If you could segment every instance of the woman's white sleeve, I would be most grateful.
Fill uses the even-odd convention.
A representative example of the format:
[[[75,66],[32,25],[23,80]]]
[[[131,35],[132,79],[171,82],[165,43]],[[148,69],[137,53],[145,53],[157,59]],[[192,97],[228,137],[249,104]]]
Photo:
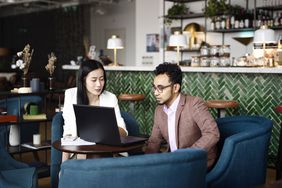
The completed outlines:
[[[127,132],[126,126],[124,120],[121,115],[119,107],[117,98],[115,96],[115,101],[114,99],[115,105],[114,104],[115,113],[116,117],[118,126],[119,127],[123,128],[126,132],[127,136],[128,134],[128,130]]]
[[[67,90],[66,89],[65,95],[63,111],[64,125],[63,130],[64,128],[63,135],[64,136],[68,134],[69,134],[73,136],[77,136],[76,121],[74,112],[73,105],[76,99],[74,99],[76,95],[75,95],[71,92]]]

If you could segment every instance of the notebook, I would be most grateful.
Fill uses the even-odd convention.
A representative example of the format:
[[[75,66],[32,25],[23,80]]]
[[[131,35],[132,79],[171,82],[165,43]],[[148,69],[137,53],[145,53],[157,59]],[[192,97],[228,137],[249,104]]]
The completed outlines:
[[[119,134],[114,108],[110,107],[93,106],[85,105],[79,105],[75,104],[73,105],[76,118],[76,122],[77,126],[78,136],[85,141],[94,142],[99,144],[114,145],[120,146],[125,145],[135,144],[145,142],[148,138],[131,136],[121,137]]]

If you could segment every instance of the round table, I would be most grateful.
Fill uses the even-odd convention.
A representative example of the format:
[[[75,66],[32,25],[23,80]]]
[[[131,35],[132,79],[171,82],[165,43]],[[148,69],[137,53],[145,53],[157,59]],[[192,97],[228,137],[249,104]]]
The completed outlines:
[[[114,146],[98,144],[94,145],[90,145],[76,146],[66,145],[62,146],[60,140],[56,140],[52,145],[54,148],[60,151],[69,153],[82,154],[86,154],[86,158],[108,157],[120,153],[124,152],[128,152],[137,150],[141,151],[140,150],[144,145],[144,143],[139,143],[130,145],[122,146]]]

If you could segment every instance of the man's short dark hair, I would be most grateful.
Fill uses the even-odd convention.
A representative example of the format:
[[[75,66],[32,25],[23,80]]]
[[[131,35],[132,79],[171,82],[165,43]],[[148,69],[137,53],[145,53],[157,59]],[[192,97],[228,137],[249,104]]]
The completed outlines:
[[[182,80],[182,72],[179,66],[176,64],[165,62],[163,63],[158,65],[154,71],[155,75],[157,76],[161,74],[166,74],[169,78],[171,83],[175,84],[179,84],[181,88]]]

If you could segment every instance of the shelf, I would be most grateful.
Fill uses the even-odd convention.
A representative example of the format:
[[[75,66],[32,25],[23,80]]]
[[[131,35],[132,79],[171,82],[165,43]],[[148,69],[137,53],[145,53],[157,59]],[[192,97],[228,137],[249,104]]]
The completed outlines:
[[[225,30],[221,29],[217,30],[209,30],[205,32],[221,33],[227,33],[240,32],[253,31],[256,29],[252,28],[241,28],[243,29],[237,28],[239,29],[231,29]]]
[[[184,19],[199,18],[204,18],[204,16],[205,18],[204,13],[194,13],[192,14],[193,13],[185,15],[172,16],[168,16],[169,19]]]
[[[241,32],[254,31],[260,28],[241,28],[243,29],[237,28],[239,29],[231,29],[225,30],[221,29],[217,30],[208,30],[205,32],[216,33],[228,33]],[[282,26],[277,26],[279,27],[270,27],[270,29],[277,30],[282,30]]]
[[[47,119],[30,120],[23,120],[22,118],[19,120],[15,122],[14,121],[8,122],[0,122],[0,126],[5,126],[15,124],[24,124],[35,123],[39,123],[50,122],[52,121],[52,117],[48,117],[47,115]]]
[[[10,122],[8,123],[13,123],[17,122],[17,116],[15,115],[0,115],[0,123],[5,123]]]
[[[34,152],[44,150],[50,149],[51,147],[51,141],[50,143],[50,147],[45,148],[47,147],[37,149],[33,149],[22,146],[8,146],[7,151],[11,154],[18,154],[30,152]]]
[[[182,49],[184,50],[180,50],[180,52],[200,52],[200,49]]]
[[[180,50],[180,52],[200,52],[200,50],[198,49],[182,49],[184,50]],[[176,50],[165,50],[168,52],[176,52]]]
[[[206,1],[204,0],[164,0],[167,1],[173,2],[186,3],[195,2]]]
[[[277,30],[282,30],[282,26],[275,26],[271,27],[267,27],[270,29]],[[259,29],[259,27],[258,27],[253,30],[255,30]]]
[[[45,95],[50,94],[64,93],[65,89],[56,89],[54,90],[46,90],[38,92],[24,93],[15,93],[8,91],[2,91],[0,92],[0,96],[5,96],[5,98],[13,97],[24,96],[38,95],[41,96]]]
[[[49,126],[55,112],[50,111],[52,110],[51,101],[47,99],[48,96],[52,96],[59,93],[64,93],[65,89],[58,89],[54,90],[44,90],[39,92],[29,93],[13,93],[9,91],[1,92],[0,93],[2,100],[2,105],[7,108],[7,112],[12,113],[9,108],[14,108],[16,114],[14,117],[10,114],[0,116],[2,121],[0,121],[0,126],[5,126],[5,148],[9,154],[20,158],[18,159],[22,160],[22,155],[31,154],[33,155],[33,163],[28,165],[36,167],[38,178],[50,176],[50,165],[47,164],[48,160],[48,155],[50,155],[51,145],[51,141],[48,132],[47,127]],[[43,113],[47,115],[47,117],[43,116],[41,117],[35,116],[39,119],[33,120],[23,120],[24,108],[24,102],[35,101],[40,104],[40,113]],[[8,126],[17,124],[19,128],[19,132],[22,137],[18,146],[9,146],[9,137]],[[46,133],[42,133],[43,137],[41,140],[41,146],[32,146],[32,134],[36,133],[37,126],[40,133],[40,126],[44,124],[45,132]],[[27,98],[24,96],[39,96],[39,100],[33,100],[33,97]],[[43,158],[38,154],[45,154],[45,159],[43,162]],[[30,132],[29,131],[33,124],[35,130]],[[12,106],[14,102],[17,106]],[[21,161],[26,163],[26,160]],[[25,130],[26,134],[24,132]]]
[[[180,49],[180,52],[198,52],[201,50],[199,49]],[[176,52],[176,51],[175,47],[167,46],[167,49],[164,51],[169,52]]]
[[[271,29],[276,30],[282,30],[282,26],[276,26],[278,27],[275,26],[273,27],[271,27]]]
[[[273,6],[275,7],[270,6],[262,7],[257,7],[256,9],[270,10],[274,11],[281,10],[282,9],[282,5],[278,5],[280,6]]]
[[[41,144],[39,145],[33,145],[33,144],[32,142],[22,143],[21,146],[22,147],[28,148],[34,150],[39,151],[37,150],[48,149],[51,147],[51,141],[49,140],[46,141],[41,141]]]

